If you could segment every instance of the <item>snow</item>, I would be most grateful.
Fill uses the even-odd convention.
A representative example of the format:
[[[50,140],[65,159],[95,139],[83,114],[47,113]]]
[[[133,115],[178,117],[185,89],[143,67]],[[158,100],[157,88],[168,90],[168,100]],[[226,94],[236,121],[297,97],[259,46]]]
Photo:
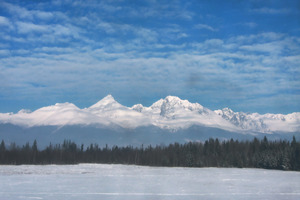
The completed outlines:
[[[225,108],[221,110],[215,110],[214,112],[223,118],[229,121],[233,124],[245,130],[249,130],[262,132],[266,133],[277,132],[295,132],[300,131],[300,113],[293,113],[285,115],[281,114],[272,114],[268,113],[268,114],[261,115],[257,113],[251,113],[235,112],[228,108]]]
[[[25,199],[54,199],[59,200],[110,199],[121,200],[142,199],[192,199],[268,199],[272,200],[281,199],[300,199],[300,172],[294,172],[256,169],[216,168],[179,168],[149,167],[122,165],[90,164],[82,164],[78,165],[55,165],[35,166],[31,165],[11,166],[0,166],[0,193],[1,199],[12,200]]]
[[[131,108],[124,106],[120,104],[110,95],[106,96],[108,97],[103,98],[103,99],[92,106],[84,110],[94,115],[97,120],[96,123],[103,124],[106,122],[109,122],[109,124],[115,124],[124,128],[135,128],[139,126],[146,126],[150,124],[152,124],[151,123],[148,118],[139,112]]]
[[[268,133],[279,132],[300,132],[300,113],[292,113],[287,115],[277,114],[269,114],[261,115],[257,113],[251,113],[235,112],[228,108],[213,111],[197,103],[192,103],[187,100],[182,100],[178,97],[174,96],[168,96],[164,99],[160,99],[149,107],[145,107],[140,104],[129,107],[124,106],[118,103],[110,94],[98,102],[88,108],[81,109],[71,103],[58,103],[54,105],[41,108],[33,112],[22,110],[15,114],[11,113],[0,113],[0,123],[10,123],[16,125],[31,127],[35,126],[58,125],[56,126],[73,125],[86,125],[97,124],[107,126],[118,126],[133,129],[142,126],[149,126],[153,125],[163,129],[176,130],[188,128],[195,125],[218,128],[229,131],[241,133],[248,131]]]
[[[137,104],[133,106],[130,108],[136,111],[141,112],[142,112],[142,111],[144,108],[142,104]]]
[[[116,101],[115,100],[112,95],[108,95],[98,102],[90,107],[89,106],[89,110],[98,109],[104,110],[102,109],[121,108],[125,106],[123,106]]]
[[[160,99],[149,107],[144,107],[140,104],[135,105],[131,108],[143,114],[149,118],[151,124],[164,129],[176,130],[188,128],[193,125],[201,125],[211,127],[216,127],[232,131],[240,131],[240,129],[234,126],[230,123],[222,118],[212,111],[208,109],[197,103],[191,103],[187,100],[181,100],[180,98],[173,96],[168,96],[164,99]]]

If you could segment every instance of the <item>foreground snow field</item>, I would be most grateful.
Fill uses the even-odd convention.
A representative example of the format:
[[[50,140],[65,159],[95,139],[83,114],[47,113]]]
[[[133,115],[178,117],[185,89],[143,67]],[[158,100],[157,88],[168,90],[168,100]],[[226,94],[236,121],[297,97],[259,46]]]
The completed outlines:
[[[120,165],[90,164],[82,164],[78,165],[47,165],[43,166],[37,165],[5,166],[0,166],[0,200],[37,199],[65,200],[84,199],[118,199],[122,200],[143,199],[254,199],[268,199],[272,200],[277,199],[300,199],[300,172],[295,172],[255,169],[215,168],[183,168],[151,167]]]

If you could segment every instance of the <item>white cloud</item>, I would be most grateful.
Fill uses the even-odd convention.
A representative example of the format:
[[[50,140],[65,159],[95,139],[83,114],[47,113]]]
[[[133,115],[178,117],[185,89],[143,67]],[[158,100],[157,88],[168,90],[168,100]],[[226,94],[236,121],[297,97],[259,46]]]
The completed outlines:
[[[23,7],[18,6],[10,3],[3,3],[2,5],[11,13],[21,19],[26,20],[31,20],[35,18],[37,19],[44,20],[48,20],[53,18],[54,16],[55,15],[51,12],[47,12],[38,10],[29,10]]]
[[[18,30],[19,33],[24,34],[25,32],[25,34],[33,32],[49,32],[50,30],[49,31],[49,26],[47,25],[39,25],[27,22],[20,22],[20,21],[16,23]]]
[[[168,24],[167,26],[163,28],[157,29],[156,30],[158,33],[161,39],[165,41],[172,41],[177,40],[182,38],[186,38],[189,37],[189,36],[182,27],[176,24]]]
[[[57,24],[55,24],[50,27],[49,27],[53,34],[57,36],[71,36],[75,38],[80,38],[84,40],[84,39],[81,35],[82,32],[84,32],[83,30],[77,27],[70,24],[63,25]]]
[[[139,26],[134,26],[129,24],[123,23],[110,23],[103,21],[99,21],[101,22],[97,23],[97,28],[106,33],[112,35],[117,34],[118,36],[123,35],[125,36],[130,35],[134,36],[134,40],[131,42],[136,42],[140,43],[147,42],[154,42],[157,40],[158,36],[157,32],[152,29],[147,28]]]
[[[213,27],[206,24],[198,24],[196,25],[195,26],[196,29],[199,29],[202,30],[200,29],[204,30],[202,29],[212,31],[214,32],[219,30],[214,28]]]
[[[0,49],[0,56],[9,56],[10,55],[10,51],[8,50],[4,50]]]
[[[137,8],[130,7],[126,7],[122,10],[126,10],[128,14],[134,17],[142,17],[146,18],[153,17],[161,19],[169,18],[170,19],[178,19],[191,20],[195,14],[189,10],[184,7],[186,6],[182,5],[181,5],[179,1],[173,1],[172,3],[159,1],[155,1],[151,2],[148,2],[148,6],[141,6]]]
[[[274,54],[278,54],[282,52],[282,50],[283,46],[275,42],[271,42],[273,43],[264,43],[260,44],[246,45],[240,47],[240,49],[241,49],[254,52],[264,52]]]
[[[54,16],[55,15],[51,12],[38,11],[34,11],[34,15],[38,18],[44,20],[48,20],[53,18]]]
[[[158,35],[155,31],[150,29],[144,28],[139,28],[134,30],[137,36],[143,40],[141,41],[153,42],[157,41]]]
[[[7,10],[13,14],[14,14],[21,18],[32,19],[33,17],[33,13],[24,8],[8,3],[4,2],[6,3],[2,3]]]
[[[193,13],[185,12],[180,16],[175,16],[181,11],[179,5],[172,6],[163,4],[160,8],[153,7],[140,9],[125,7],[114,8],[109,3],[103,2],[108,5],[102,8],[98,7],[91,12],[72,17],[60,12],[47,12],[39,10],[31,10],[10,4],[4,4],[14,17],[8,18],[0,16],[0,26],[11,26],[10,33],[0,32],[1,39],[8,44],[15,42],[18,48],[11,50],[0,50],[0,74],[1,96],[10,93],[20,93],[28,96],[33,95],[38,96],[48,93],[54,94],[58,91],[62,93],[82,93],[87,91],[91,93],[107,91],[112,94],[114,90],[121,93],[129,88],[133,91],[137,90],[150,96],[155,92],[164,94],[173,92],[180,93],[206,94],[210,98],[216,101],[225,101],[231,99],[253,98],[257,95],[270,95],[286,88],[293,90],[299,89],[300,43],[300,38],[274,32],[262,32],[258,34],[234,36],[228,39],[219,36],[218,28],[205,24],[200,24],[193,26],[177,23],[178,19],[184,21],[193,17]],[[196,28],[207,34],[214,34],[216,38],[212,37],[203,41],[198,37],[193,37]],[[149,20],[149,24],[131,22],[137,16]],[[239,23],[240,26],[257,27],[256,22]],[[168,19],[168,23],[159,23],[153,25],[151,20]],[[117,18],[102,14],[103,10],[118,16]],[[35,87],[31,80],[46,87]],[[127,14],[135,11],[124,20],[121,15]],[[193,32],[188,32],[190,27],[194,27]],[[261,10],[260,12],[270,12],[270,10]],[[188,84],[191,79],[194,84]],[[231,98],[226,93],[232,94]],[[85,2],[76,2],[86,4]]]
[[[248,23],[244,23],[244,25],[250,28],[254,28],[257,27],[257,23],[253,22],[246,22]]]
[[[116,31],[116,29],[111,23],[103,22],[104,21],[100,22],[97,24],[97,28],[98,27],[102,30],[109,34],[115,33]]]
[[[6,32],[0,33],[1,38],[5,40],[10,41],[24,43],[29,43],[34,44],[39,42],[41,44],[47,44],[52,43],[69,42],[74,39],[76,39],[83,43],[90,42],[90,39],[84,36],[85,30],[79,27],[75,26],[71,24],[37,24],[30,22],[19,21],[15,21],[14,24],[10,30],[12,32]]]
[[[268,32],[263,32],[263,33],[247,35],[241,35],[235,36],[231,38],[230,38],[227,40],[231,43],[242,44],[250,44],[265,43],[270,42],[276,40],[280,40],[286,36],[286,35],[282,33]]]
[[[0,26],[10,26],[10,22],[9,19],[5,18],[7,17],[0,16]]]
[[[248,54],[242,52],[228,53],[226,49],[222,49],[222,44],[226,44],[228,41],[216,40],[212,40],[203,43],[202,46],[209,44],[219,45],[219,52],[208,52],[201,55],[190,50],[183,53],[177,50],[162,58],[155,57],[151,52],[126,52],[122,53],[114,52],[108,52],[103,49],[87,49],[83,52],[77,49],[67,48],[46,48],[36,49],[30,58],[26,57],[14,57],[7,59],[1,61],[1,66],[6,66],[13,65],[17,68],[5,68],[2,72],[7,77],[11,77],[10,83],[12,91],[18,91],[22,88],[26,91],[31,91],[31,95],[35,95],[40,93],[44,90],[54,93],[57,91],[69,92],[75,89],[82,92],[87,90],[98,91],[97,87],[101,86],[112,92],[119,89],[124,90],[129,87],[138,92],[143,92],[146,88],[151,93],[154,87],[157,93],[162,93],[162,90],[170,93],[175,86],[177,91],[186,92],[192,89],[199,90],[207,95],[216,99],[221,98],[231,98],[224,95],[231,93],[233,99],[250,98],[256,95],[265,95],[275,93],[285,88],[294,84],[294,88],[299,84],[287,79],[283,74],[278,72],[282,63],[278,57],[272,57],[265,55]],[[48,88],[36,88],[30,84],[25,86],[24,83],[29,82],[31,79],[42,85],[46,85]],[[198,77],[192,86],[185,83],[193,73]],[[274,61],[266,66],[263,65],[262,60],[269,58]],[[294,61],[292,69],[300,64],[298,58],[289,58]],[[220,96],[213,96],[216,91],[220,91]],[[281,81],[275,85],[274,81]]]
[[[264,14],[287,14],[291,12],[291,10],[290,9],[282,8],[278,9],[272,8],[264,7],[262,8],[252,9],[252,13],[253,12]]]

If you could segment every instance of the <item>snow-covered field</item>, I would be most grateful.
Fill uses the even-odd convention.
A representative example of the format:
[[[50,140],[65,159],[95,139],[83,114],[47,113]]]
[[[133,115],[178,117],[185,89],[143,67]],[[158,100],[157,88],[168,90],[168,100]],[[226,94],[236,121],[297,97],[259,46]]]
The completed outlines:
[[[122,200],[143,199],[239,199],[268,199],[272,200],[277,199],[300,199],[300,172],[292,172],[256,169],[214,168],[184,168],[150,167],[119,165],[91,164],[82,164],[78,165],[47,165],[43,166],[35,165],[9,166],[0,166],[0,200],[36,199],[71,200],[78,199],[82,200],[86,199],[90,200],[95,199],[118,199]]]

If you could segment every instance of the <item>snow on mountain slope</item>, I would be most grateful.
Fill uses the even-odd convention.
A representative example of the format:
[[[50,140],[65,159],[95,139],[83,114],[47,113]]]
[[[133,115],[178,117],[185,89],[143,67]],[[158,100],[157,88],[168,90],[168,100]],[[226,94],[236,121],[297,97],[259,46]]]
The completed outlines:
[[[111,124],[116,124],[122,127],[127,128],[135,128],[139,126],[146,126],[151,124],[151,121],[145,116],[139,112],[137,112],[137,111],[127,107],[120,104],[110,95],[109,95],[104,98],[95,104],[88,108],[84,109],[86,111],[90,113],[91,113],[99,118],[99,119],[102,118],[106,119],[104,121],[108,122]],[[98,123],[103,124],[103,119],[99,120],[98,119]]]
[[[206,109],[204,110],[203,106],[197,103],[190,103],[189,101],[185,100],[181,100],[180,98],[172,96],[167,96],[163,102],[161,106],[161,111],[160,115],[167,118],[174,118],[176,114],[178,115],[182,114],[181,115],[189,112],[193,112],[195,111],[201,114],[203,113],[208,114],[208,109]]]
[[[242,129],[267,133],[274,132],[295,132],[300,131],[300,113],[293,113],[285,115],[281,114],[267,114],[261,115],[257,113],[249,113],[251,114],[240,112],[235,112],[228,108],[223,108],[225,109],[213,111],[236,126],[242,128]]]
[[[264,130],[267,128],[266,124],[264,124],[263,120],[259,120],[251,118],[251,116],[241,112],[234,112],[230,109],[229,108],[225,108],[221,110],[216,110],[215,113],[216,113],[236,126],[246,130],[252,130],[259,131]]]
[[[161,99],[149,107],[144,107],[140,104],[134,106],[131,108],[146,115],[152,119],[152,124],[161,128],[175,130],[187,128],[193,125],[200,125],[204,126],[221,128],[227,130],[234,131],[238,131],[241,129],[236,127],[227,121],[222,118],[212,111],[208,109],[197,103],[191,103],[186,100],[181,100],[180,98],[173,96],[168,96],[164,99]]]
[[[0,121],[17,125],[29,126],[29,127],[33,126],[50,125],[63,125],[86,124],[86,123],[90,124],[95,122],[95,118],[92,114],[80,109],[71,103],[58,103],[54,105],[41,108],[33,112],[25,112],[21,111],[15,114],[0,114]]]
[[[96,124],[109,127],[115,125],[125,128],[135,128],[143,126],[155,126],[163,129],[174,130],[185,129],[195,125],[217,128],[229,131],[238,132],[262,132],[266,133],[279,132],[291,132],[300,131],[300,113],[294,113],[286,115],[278,114],[269,114],[261,115],[257,113],[250,114],[239,112],[234,112],[228,108],[212,111],[197,103],[192,103],[187,100],[183,100],[174,96],[168,96],[164,99],[160,99],[149,107],[145,107],[140,104],[135,105],[131,107],[127,107],[119,104],[110,94],[97,103],[87,108],[81,109],[70,103],[60,103],[50,106],[41,108],[33,112],[22,110],[15,114],[11,113],[0,113],[0,123],[10,123],[16,125],[32,127],[33,126],[56,125],[60,126],[67,125],[89,125]]]
[[[108,95],[101,100],[95,104],[89,107],[88,109],[93,111],[94,110],[103,110],[101,111],[105,110],[118,109],[120,108],[121,109],[126,107],[120,104],[116,101],[115,100],[112,95]]]

